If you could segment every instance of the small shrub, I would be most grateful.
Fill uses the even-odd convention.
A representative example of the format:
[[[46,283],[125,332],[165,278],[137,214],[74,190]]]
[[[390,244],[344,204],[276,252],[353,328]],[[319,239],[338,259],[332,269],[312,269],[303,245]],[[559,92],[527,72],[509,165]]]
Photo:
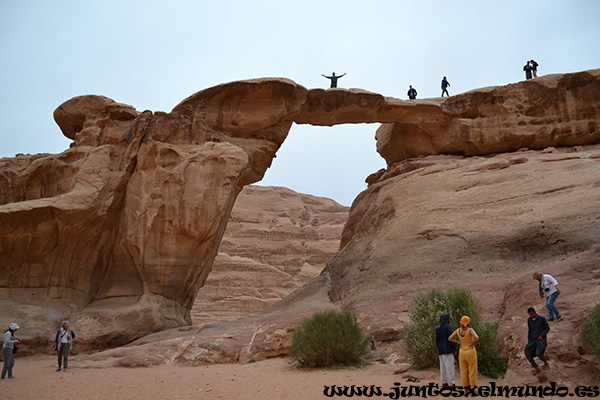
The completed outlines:
[[[460,319],[463,315],[468,315],[471,319],[471,326],[477,333],[480,338],[476,345],[478,356],[478,371],[489,377],[496,378],[507,371],[507,366],[497,350],[495,343],[498,326],[481,321],[481,307],[478,301],[471,295],[470,291],[462,289],[455,289],[444,292],[433,289],[427,292],[416,295],[411,299],[412,305],[409,315],[410,321],[403,330],[403,338],[412,366],[417,369],[422,369],[438,365],[438,355],[435,340],[435,330],[439,323],[439,316],[445,312],[450,312],[452,317],[451,324],[454,330],[458,328]]]
[[[366,335],[360,326],[355,315],[349,312],[325,311],[316,313],[310,317],[304,319],[301,325],[293,332],[290,353],[298,363],[300,367],[328,367],[358,365],[362,364],[362,356],[369,352],[371,344],[371,337]]]
[[[584,325],[581,339],[584,346],[593,352],[595,356],[600,357],[600,335],[597,333],[600,332],[600,304],[598,304],[592,308],[589,313],[587,322]]]

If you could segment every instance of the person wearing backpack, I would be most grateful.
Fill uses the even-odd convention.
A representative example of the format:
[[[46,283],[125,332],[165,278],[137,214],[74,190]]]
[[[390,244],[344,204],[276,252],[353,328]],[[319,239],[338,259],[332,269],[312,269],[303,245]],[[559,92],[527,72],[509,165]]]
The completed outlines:
[[[66,372],[68,365],[68,358],[71,348],[72,350],[73,339],[75,339],[75,334],[73,330],[69,327],[69,321],[65,320],[66,321],[62,321],[62,325],[57,332],[54,347],[58,354],[58,368],[55,370],[58,372]]]
[[[14,378],[13,373],[13,368],[15,364],[14,358],[13,354],[17,351],[16,343],[20,343],[22,340],[14,338],[14,333],[19,329],[19,325],[15,323],[10,323],[9,328],[6,332],[4,336],[3,350],[4,364],[1,375],[0,379],[5,379],[8,372],[8,378]]]

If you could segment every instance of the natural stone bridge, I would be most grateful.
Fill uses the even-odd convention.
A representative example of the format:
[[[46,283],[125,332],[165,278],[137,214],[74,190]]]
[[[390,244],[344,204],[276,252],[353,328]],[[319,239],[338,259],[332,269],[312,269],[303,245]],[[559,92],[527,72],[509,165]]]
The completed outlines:
[[[244,186],[261,180],[293,123],[319,125],[382,122],[377,132],[377,150],[389,165],[411,157],[440,154],[482,155],[528,148],[591,144],[600,140],[596,124],[600,119],[600,70],[549,76],[502,87],[485,88],[444,99],[404,101],[354,89],[307,89],[287,79],[263,79],[229,83],[198,92],[181,102],[171,113],[140,111],[102,96],[80,96],[67,101],[55,110],[55,119],[66,136],[74,140],[71,148],[58,155],[43,154],[0,159],[0,305],[4,311],[0,325],[16,319],[43,344],[58,321],[68,316],[78,326],[80,342],[90,347],[123,344],[151,332],[190,323],[189,314],[197,293],[209,273],[237,194]],[[382,173],[369,177],[369,183],[375,183]]]

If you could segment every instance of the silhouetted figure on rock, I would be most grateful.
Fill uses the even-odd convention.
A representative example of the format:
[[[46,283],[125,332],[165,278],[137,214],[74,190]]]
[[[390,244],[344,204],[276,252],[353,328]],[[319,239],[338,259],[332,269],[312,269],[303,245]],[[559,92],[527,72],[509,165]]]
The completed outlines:
[[[324,77],[331,80],[331,84],[330,88],[337,88],[337,80],[342,77],[346,75],[346,73],[343,74],[338,76],[335,75],[335,72],[332,72],[332,76],[327,76],[323,74],[321,75]]]
[[[408,96],[410,100],[416,99],[417,93],[416,89],[413,88],[412,85],[409,85],[409,89],[407,93]]]
[[[531,61],[527,61],[527,64],[523,67],[523,71],[525,71],[526,77],[527,80],[532,79],[532,74],[533,68],[530,62]]]
[[[447,81],[446,76],[444,76],[441,82],[441,85],[442,93],[441,97],[444,97],[444,92],[449,98],[449,94],[447,90],[447,87],[450,86],[449,82]]]
[[[533,78],[537,78],[537,69],[539,65],[538,63],[533,60],[530,61],[532,68]]]

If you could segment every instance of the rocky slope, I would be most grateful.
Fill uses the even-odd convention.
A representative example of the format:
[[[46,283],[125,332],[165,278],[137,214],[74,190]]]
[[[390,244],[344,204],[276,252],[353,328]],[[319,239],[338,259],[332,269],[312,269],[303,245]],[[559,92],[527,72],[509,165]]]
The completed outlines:
[[[562,293],[556,305],[564,311],[565,321],[553,325],[549,338],[553,379],[578,381],[565,370],[565,362],[577,372],[579,382],[588,382],[600,372],[596,363],[589,364],[578,340],[587,311],[599,301],[600,289],[600,145],[572,148],[548,148],[541,151],[527,150],[484,157],[430,156],[396,163],[355,200],[345,227],[341,251],[329,262],[326,270],[331,276],[331,295],[335,304],[355,310],[374,335],[382,340],[400,337],[412,295],[434,288],[439,289],[464,288],[472,291],[482,304],[485,320],[499,324],[499,341],[509,361],[511,378],[530,377],[528,363],[522,356],[527,333],[527,308],[533,306],[542,314],[546,314],[544,303],[538,297],[537,282],[532,279],[533,272],[551,273],[561,284]],[[401,343],[391,343],[389,351],[403,354]]]
[[[204,285],[199,291],[191,313],[193,324],[200,325],[215,322],[234,320],[257,313],[274,304],[321,273],[327,261],[338,251],[343,226],[348,216],[349,207],[342,206],[332,200],[298,193],[285,188],[275,187],[264,187],[251,185],[244,188],[237,198],[210,274]]]

